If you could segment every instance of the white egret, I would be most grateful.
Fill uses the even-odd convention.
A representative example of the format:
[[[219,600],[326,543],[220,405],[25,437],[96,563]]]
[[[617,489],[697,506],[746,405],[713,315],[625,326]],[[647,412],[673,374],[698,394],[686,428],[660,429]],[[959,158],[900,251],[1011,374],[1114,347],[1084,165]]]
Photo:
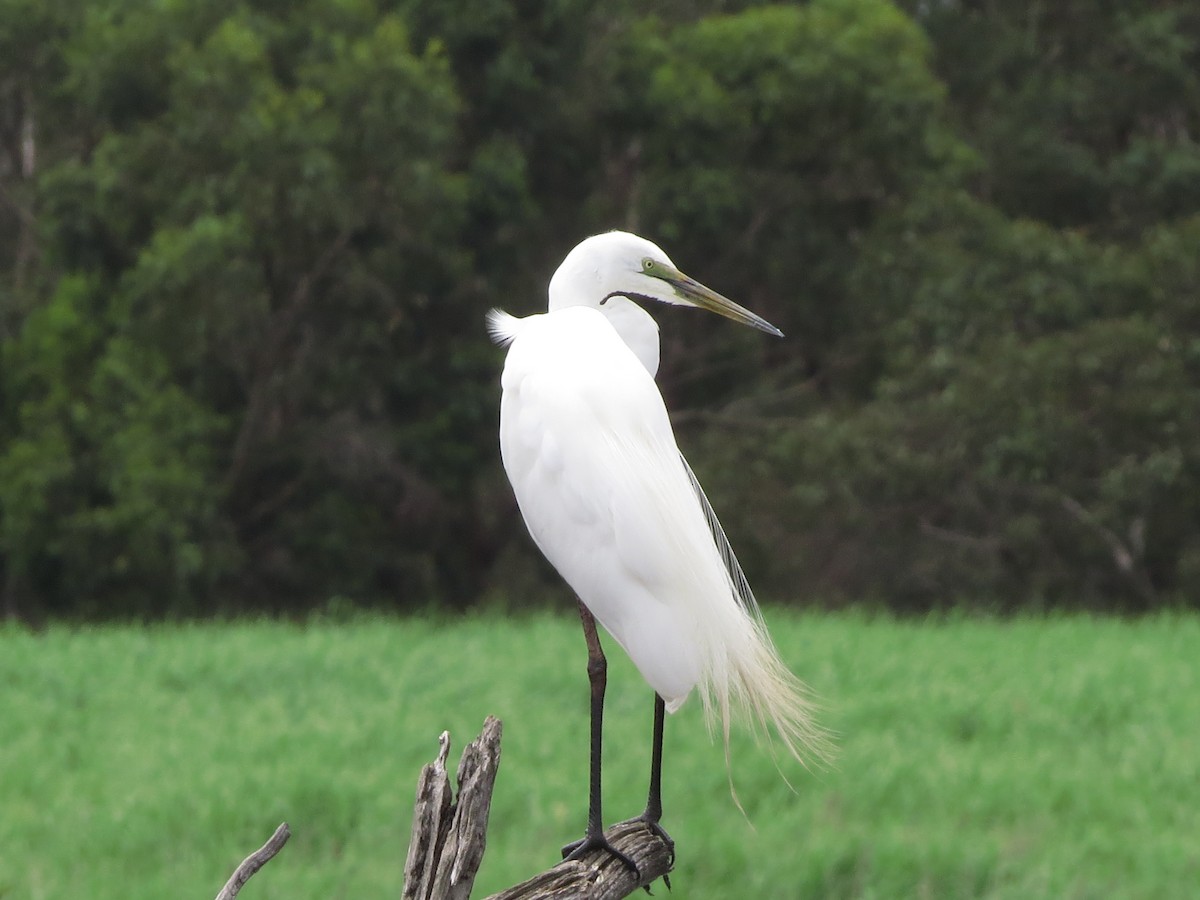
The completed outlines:
[[[549,282],[549,312],[520,318],[493,309],[487,320],[492,339],[509,347],[502,378],[500,444],[503,462],[528,530],[541,551],[576,593],[588,648],[592,713],[589,813],[585,838],[564,848],[564,857],[576,858],[600,846],[637,868],[604,839],[601,811],[600,762],[606,663],[595,626],[596,619],[627,653],[656,694],[649,799],[642,818],[670,843],[661,826],[661,758],[664,711],[675,712],[695,687],[699,689],[710,726],[719,720],[728,750],[730,717],[742,712],[754,724],[771,727],[794,756],[821,755],[822,739],[804,689],[781,662],[767,634],[748,583],[703,492],[678,448],[655,377],[659,354],[658,326],[634,300],[701,307],[779,337],[782,333],[760,317],[682,274],[657,245],[632,233],[612,232],[587,238],[570,252]]]

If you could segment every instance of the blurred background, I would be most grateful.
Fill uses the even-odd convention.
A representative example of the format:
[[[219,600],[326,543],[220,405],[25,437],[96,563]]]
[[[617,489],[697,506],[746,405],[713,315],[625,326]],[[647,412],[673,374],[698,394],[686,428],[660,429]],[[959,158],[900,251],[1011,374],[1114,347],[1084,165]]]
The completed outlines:
[[[834,0],[794,5],[691,1],[313,0],[304,3],[0,0],[0,613],[19,620],[183,617],[364,607],[421,611],[561,602],[563,591],[526,536],[500,466],[496,435],[501,351],[488,343],[482,317],[494,305],[524,316],[544,309],[548,276],[579,238],[610,227],[634,230],[658,242],[683,270],[782,327],[782,342],[683,310],[656,310],[665,343],[661,383],[681,442],[764,600],[823,607],[1147,610],[1198,605],[1200,570],[1200,8],[1189,2],[983,3]]]

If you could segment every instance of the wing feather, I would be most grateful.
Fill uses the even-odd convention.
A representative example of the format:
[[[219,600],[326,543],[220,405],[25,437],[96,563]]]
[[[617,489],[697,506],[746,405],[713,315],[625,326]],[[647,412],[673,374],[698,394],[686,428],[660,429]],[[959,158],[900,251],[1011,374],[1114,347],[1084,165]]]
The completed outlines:
[[[756,621],[762,622],[762,613],[748,581],[716,514],[706,496],[699,481],[686,459],[681,452],[680,459],[702,510],[714,543],[729,576],[734,596],[741,608]]]
[[[597,309],[574,307],[516,320],[497,313],[488,319],[494,338],[512,340],[502,379],[500,450],[529,532],[543,553],[625,651],[672,712],[698,684],[708,721],[720,724],[728,753],[730,720],[737,709],[775,730],[792,754],[822,756],[823,739],[805,689],[785,667],[770,640],[748,581],[703,490],[677,447],[663,400],[648,370]]]

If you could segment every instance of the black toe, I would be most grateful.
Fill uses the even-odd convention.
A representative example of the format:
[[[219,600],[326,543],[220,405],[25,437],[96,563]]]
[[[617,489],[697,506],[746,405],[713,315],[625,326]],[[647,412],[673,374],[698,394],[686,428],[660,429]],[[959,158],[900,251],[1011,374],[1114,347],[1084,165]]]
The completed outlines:
[[[589,833],[582,839],[566,845],[562,848],[562,855],[564,860],[578,860],[596,850],[603,850],[620,861],[631,871],[636,875],[640,874],[636,864],[629,856],[612,846],[602,832],[593,834]]]

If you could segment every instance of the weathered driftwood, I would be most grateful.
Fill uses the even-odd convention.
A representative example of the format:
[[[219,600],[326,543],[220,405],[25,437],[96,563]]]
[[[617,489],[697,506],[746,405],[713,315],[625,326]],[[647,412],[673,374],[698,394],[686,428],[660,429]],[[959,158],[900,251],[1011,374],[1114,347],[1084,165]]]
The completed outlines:
[[[457,800],[453,800],[446,764],[450,743],[448,733],[442,732],[437,759],[423,768],[418,784],[412,835],[405,864],[402,900],[467,900],[484,853],[490,803],[499,762],[502,727],[500,720],[490,715],[485,721],[481,735],[464,749],[458,772],[459,790]]]
[[[452,803],[446,763],[449,751],[449,736],[443,732],[437,758],[422,771],[418,786],[413,831],[406,862],[403,900],[466,900],[485,848],[487,820],[498,762],[501,728],[499,720],[489,717],[479,738],[465,749],[458,776],[460,787],[457,803]],[[487,900],[617,900],[668,874],[673,864],[673,850],[641,820],[635,819],[613,825],[606,833],[610,842],[638,864],[637,874],[602,849],[579,860],[564,862],[518,885],[494,895]]]
[[[490,896],[487,900],[618,900],[661,878],[666,879],[673,866],[674,851],[640,819],[632,819],[615,824],[606,830],[606,837],[613,846],[631,858],[638,866],[637,874],[606,851],[599,850],[577,861],[564,862],[520,884]]]
[[[468,900],[485,849],[489,811],[499,762],[502,727],[498,719],[488,716],[480,736],[465,748],[457,770],[458,796],[454,798],[446,765],[451,745],[448,733],[440,735],[437,758],[423,768],[418,784],[412,835],[405,864],[402,900]],[[665,880],[673,865],[673,849],[638,818],[611,825],[605,834],[611,844],[638,864],[636,873],[606,851],[598,850],[579,860],[563,862],[518,885],[491,896],[488,900],[618,900],[661,878]],[[234,900],[244,884],[281,849],[291,833],[284,822],[264,846],[247,857],[236,869],[216,900]]]
[[[279,825],[269,840],[260,848],[251,854],[239,865],[218,895],[216,900],[233,900],[247,881],[267,862],[275,856],[290,837],[290,829],[285,821]]]

